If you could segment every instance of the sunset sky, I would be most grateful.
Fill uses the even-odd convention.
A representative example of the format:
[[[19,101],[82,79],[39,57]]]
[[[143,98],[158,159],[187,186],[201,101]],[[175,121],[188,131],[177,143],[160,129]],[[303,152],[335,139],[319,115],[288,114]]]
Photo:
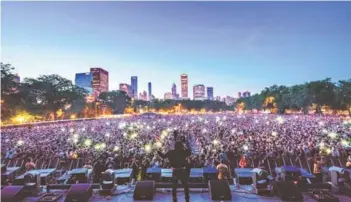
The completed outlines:
[[[1,2],[2,15],[1,34],[1,62],[12,64],[21,77],[36,77],[42,74],[58,74],[74,81],[75,73],[86,72],[92,67],[101,67],[109,71],[110,89],[117,89],[119,83],[130,83],[130,76],[138,76],[138,91],[147,90],[147,82],[152,81],[154,95],[159,98],[171,91],[172,83],[176,83],[180,93],[180,74],[185,73],[189,74],[189,94],[192,98],[192,85],[199,84],[214,86],[214,96],[237,95],[238,91],[260,92],[264,87],[276,84],[291,85],[331,77],[334,81],[351,78],[351,2]]]

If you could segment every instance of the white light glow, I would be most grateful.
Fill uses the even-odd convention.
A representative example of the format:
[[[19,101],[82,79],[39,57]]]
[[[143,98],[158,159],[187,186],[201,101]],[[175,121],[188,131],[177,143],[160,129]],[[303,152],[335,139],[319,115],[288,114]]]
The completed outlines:
[[[202,132],[202,133],[206,133],[207,131],[207,129],[205,127]]]
[[[219,143],[219,140],[215,139],[214,141],[213,139],[213,144],[216,145],[220,144]]]
[[[246,152],[248,150],[248,146],[246,145],[244,145],[243,148]]]
[[[272,134],[272,136],[276,137],[277,136],[277,132],[273,131]]]
[[[76,139],[80,136],[78,134],[74,134],[73,137],[75,139]]]
[[[76,143],[78,142],[78,139],[73,139],[73,142]]]
[[[65,128],[61,128],[61,131],[64,132],[65,130]]]
[[[326,148],[326,153],[329,154],[331,153],[331,149],[329,147],[327,150]]]
[[[24,144],[24,141],[22,140],[18,140],[17,142],[17,146],[18,145],[20,146]]]
[[[114,146],[113,152],[114,151],[119,151],[119,147],[118,146]]]
[[[131,139],[135,139],[138,135],[137,133],[133,133],[130,137]]]
[[[120,129],[124,129],[126,127],[126,123],[125,122],[121,122],[121,124],[120,122],[118,128]]]
[[[72,128],[71,127],[70,132],[73,132],[75,130]]]
[[[151,150],[151,146],[149,145],[145,145],[145,150],[146,152],[150,152]]]
[[[283,124],[284,123],[284,119],[280,116],[276,118],[276,120],[279,124]]]
[[[84,141],[84,145],[87,146],[91,146],[92,142],[92,140],[88,139]]]
[[[329,137],[333,139],[336,138],[337,134],[334,132],[332,132],[328,134]]]
[[[155,145],[157,148],[161,148],[162,147],[162,143],[160,142],[156,142]]]
[[[105,135],[106,137],[110,137],[110,133],[106,133]]]
[[[346,140],[341,140],[341,144],[345,147],[349,145],[349,142]]]
[[[106,148],[106,144],[105,143],[101,143],[100,146],[102,149]]]
[[[321,120],[318,124],[321,126],[325,125],[324,124]]]

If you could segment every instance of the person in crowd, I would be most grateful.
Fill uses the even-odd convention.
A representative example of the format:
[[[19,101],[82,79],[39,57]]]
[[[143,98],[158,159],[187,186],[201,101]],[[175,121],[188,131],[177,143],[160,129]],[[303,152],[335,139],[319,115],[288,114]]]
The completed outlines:
[[[218,164],[216,168],[218,173],[218,180],[226,180],[228,179],[229,171],[228,167],[225,163],[224,165],[224,161],[223,159],[219,165]]]
[[[243,155],[240,160],[239,163],[240,168],[244,168],[247,167],[247,162],[246,155]]]
[[[25,166],[26,171],[30,171],[35,169],[36,167],[36,166],[32,160],[31,158],[28,158],[26,163]]]
[[[346,166],[346,168],[351,168],[351,155],[349,155],[347,159]]]
[[[338,116],[296,115],[252,114],[224,113],[209,114],[163,115],[153,119],[141,116],[135,116],[116,118],[62,122],[54,122],[46,124],[39,124],[32,127],[3,127],[1,133],[1,159],[7,158],[10,165],[21,159],[25,161],[28,156],[48,159],[61,158],[64,169],[69,169],[71,159],[83,158],[83,165],[90,161],[94,168],[93,174],[98,173],[95,168],[96,159],[100,159],[103,173],[108,157],[114,157],[115,169],[126,167],[135,167],[132,162],[139,162],[138,166],[142,168],[142,176],[145,176],[146,168],[154,166],[169,168],[173,165],[171,163],[158,157],[155,149],[162,150],[164,154],[173,149],[176,141],[181,141],[186,138],[193,153],[186,159],[192,167],[210,166],[215,168],[223,159],[226,165],[232,168],[239,167],[248,167],[251,162],[257,162],[266,160],[270,158],[278,158],[285,156],[287,161],[294,163],[299,158],[311,158],[311,167],[314,163],[313,158],[316,154],[346,158],[347,152],[346,144],[350,145],[351,128],[342,123],[345,118]]]

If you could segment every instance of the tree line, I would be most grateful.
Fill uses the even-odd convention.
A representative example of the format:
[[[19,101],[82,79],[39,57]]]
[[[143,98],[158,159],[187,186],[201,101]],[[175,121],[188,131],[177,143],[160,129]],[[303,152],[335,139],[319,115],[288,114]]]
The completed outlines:
[[[322,80],[308,82],[301,84],[288,87],[275,85],[266,88],[260,92],[249,97],[238,99],[235,104],[231,106],[227,106],[224,102],[207,100],[202,101],[192,100],[162,100],[156,99],[151,102],[140,100],[132,100],[124,91],[110,91],[101,93],[98,98],[92,102],[87,102],[88,92],[84,89],[74,85],[71,81],[58,75],[42,75],[37,78],[26,78],[20,83],[15,81],[14,67],[9,64],[5,64],[1,63],[1,121],[7,121],[19,114],[28,114],[40,120],[52,120],[83,117],[95,117],[102,114],[116,114],[151,111],[164,111],[173,112],[186,110],[189,111],[210,111],[215,112],[223,110],[264,110],[269,109],[278,113],[285,113],[287,109],[306,112],[313,107],[317,113],[322,113],[322,108],[327,107],[333,110],[347,110],[351,115],[351,79],[332,82],[330,78]]]
[[[183,100],[179,101],[171,100],[160,100],[156,99],[151,102],[140,100],[132,100],[124,91],[114,91],[102,92],[97,99],[91,102],[87,102],[88,91],[75,85],[71,81],[56,74],[50,75],[42,75],[36,78],[25,78],[19,83],[15,81],[14,67],[9,64],[5,64],[1,63],[1,122],[10,121],[12,117],[31,115],[29,119],[44,120],[52,120],[83,117],[87,118],[91,117],[95,117],[102,114],[121,114],[127,112],[136,112],[153,110],[160,111],[164,110],[166,111],[178,109],[215,111],[226,110],[233,110],[235,106],[227,106],[224,102],[214,101],[201,101]]]
[[[336,112],[338,110],[347,111],[351,116],[351,79],[332,82],[330,78],[325,78],[327,79],[308,82],[301,84],[288,87],[283,85],[274,85],[270,87],[267,87],[259,93],[252,95],[251,97],[241,98],[237,100],[237,106],[242,109],[249,110],[258,109],[256,110],[274,109],[278,113],[284,113],[288,110],[302,111],[306,114],[310,109],[314,109],[316,113],[322,113],[322,107]]]

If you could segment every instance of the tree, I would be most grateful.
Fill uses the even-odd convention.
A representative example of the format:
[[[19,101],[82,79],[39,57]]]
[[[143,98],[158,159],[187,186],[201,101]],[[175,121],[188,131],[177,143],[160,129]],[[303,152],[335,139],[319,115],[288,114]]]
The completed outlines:
[[[17,107],[18,107],[19,103],[18,90],[19,85],[20,84],[15,81],[15,74],[13,73],[14,67],[9,64],[0,63],[1,67],[1,119],[2,121],[6,120],[15,115]]]
[[[351,79],[347,79],[349,80],[340,80],[337,84],[337,96],[339,100],[340,106],[344,106],[349,113],[350,116],[351,114]]]
[[[56,112],[60,109],[66,108],[67,105],[72,106],[72,104],[75,104],[80,103],[81,107],[85,106],[84,105],[84,100],[88,92],[84,89],[73,85],[71,81],[62,77],[58,75],[42,75],[36,79],[32,78],[26,78],[20,90],[22,99],[25,106],[29,111],[36,114],[47,115],[51,113],[56,119]]]
[[[113,91],[103,92],[99,95],[99,99],[101,99],[103,103],[107,105],[108,107],[112,109],[112,113],[116,114],[114,113],[120,114],[124,113],[125,108],[131,105],[131,98],[123,91],[122,91],[116,90],[118,91]]]
[[[333,103],[335,99],[335,84],[331,82],[331,78],[327,78],[323,80],[313,81],[308,83],[307,86],[309,93],[312,97],[313,99],[313,103],[317,104],[316,105],[316,112],[318,113],[322,113],[320,108],[324,105],[328,105],[329,106],[333,105]]]

